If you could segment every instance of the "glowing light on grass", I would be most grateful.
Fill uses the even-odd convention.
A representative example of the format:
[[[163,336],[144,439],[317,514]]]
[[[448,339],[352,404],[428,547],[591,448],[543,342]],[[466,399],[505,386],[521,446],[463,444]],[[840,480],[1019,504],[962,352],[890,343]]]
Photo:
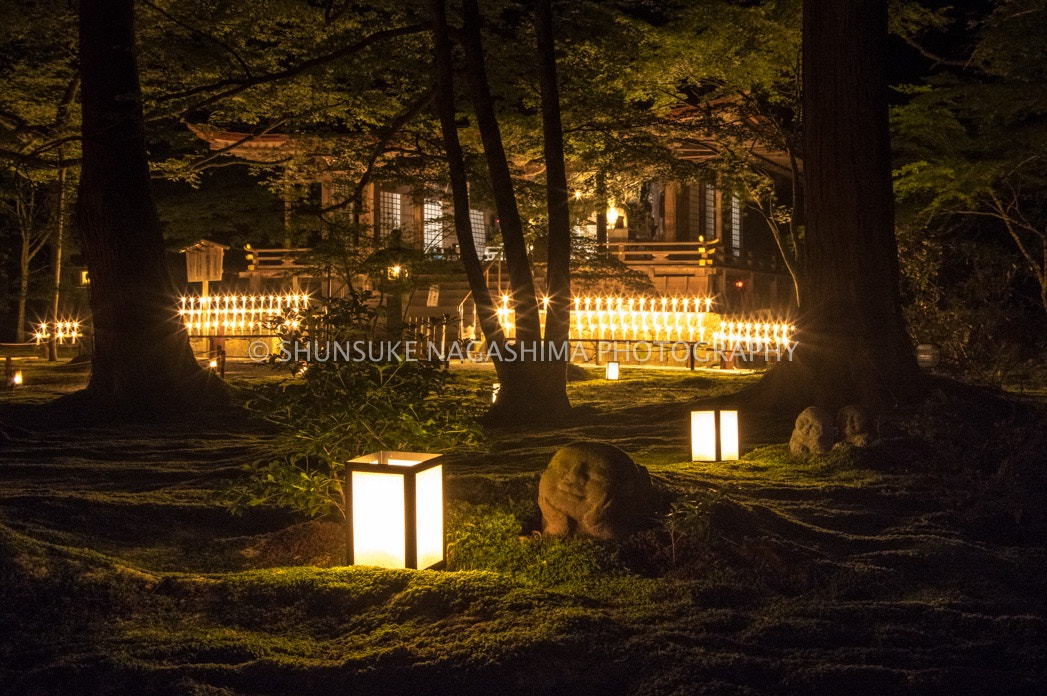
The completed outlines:
[[[611,361],[606,364],[605,378],[608,380],[619,380],[619,363],[615,361]]]
[[[376,566],[388,568],[430,568],[444,561],[444,513],[442,460],[439,454],[382,451],[350,460],[345,479],[350,546],[347,550],[350,564]]]
[[[23,385],[23,374],[20,370],[13,373],[11,380],[11,384],[14,389]]]
[[[739,439],[738,412],[732,410],[716,411],[691,411],[691,461],[730,461],[737,460],[740,454]]]

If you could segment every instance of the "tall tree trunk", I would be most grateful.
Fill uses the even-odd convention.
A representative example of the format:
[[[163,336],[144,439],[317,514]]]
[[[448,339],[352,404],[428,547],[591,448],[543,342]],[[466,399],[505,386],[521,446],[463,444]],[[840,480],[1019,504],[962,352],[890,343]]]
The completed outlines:
[[[26,326],[26,318],[30,264],[31,257],[30,250],[31,239],[23,232],[19,261],[20,274],[17,313],[16,342],[20,343],[25,342],[27,337]]]
[[[595,188],[596,202],[596,240],[598,251],[603,252],[607,241],[607,210],[608,204],[607,195],[606,176],[602,170],[596,174],[596,184]]]
[[[504,343],[504,337],[498,321],[496,309],[479,259],[471,229],[471,222],[467,172],[457,130],[454,85],[453,51],[447,22],[445,0],[429,0],[434,39],[434,63],[437,77],[436,102],[440,119],[445,152],[448,163],[456,235],[465,272],[467,277],[483,335],[489,343]]]
[[[776,366],[758,388],[775,405],[798,407],[814,404],[832,408],[854,401],[875,408],[894,403],[918,382],[914,356],[904,324],[900,302],[887,110],[886,48],[887,10],[884,0],[805,0],[803,6],[803,74],[805,205],[806,230],[801,311],[797,324],[799,344],[792,360]]]
[[[481,84],[476,84],[478,75],[470,69],[475,107],[485,115],[477,120],[485,124],[484,146],[492,179],[499,180],[500,216],[505,209],[516,215],[515,236],[512,222],[507,226],[503,216],[502,225],[517,317],[531,310],[533,316],[522,337],[518,329],[516,346],[507,342],[498,322],[495,309],[471,235],[467,176],[455,120],[452,46],[446,16],[445,0],[430,0],[433,26],[437,85],[437,101],[450,173],[456,229],[466,273],[478,312],[480,325],[488,345],[499,353],[493,360],[501,384],[497,401],[492,407],[488,420],[495,423],[517,423],[538,421],[560,416],[570,407],[566,395],[566,374],[564,362],[543,359],[536,298],[507,161],[495,118],[485,74],[480,66]],[[474,40],[479,40],[479,16],[473,3]],[[475,69],[475,57],[478,46],[475,42],[472,49],[466,51],[466,58]],[[518,348],[522,345],[534,352],[522,359]]]
[[[56,210],[54,234],[52,246],[53,291],[50,316],[53,326],[57,326],[60,319],[61,284],[63,256],[63,247],[65,232],[66,200],[66,170],[62,153],[60,148],[58,155],[59,161]],[[48,345],[48,360],[54,362],[58,360],[58,342],[57,331],[54,331]]]
[[[538,0],[534,19],[543,129],[543,151],[546,167],[546,183],[548,226],[547,288],[549,298],[545,322],[545,342],[550,345],[567,347],[570,327],[571,287],[570,277],[571,229],[567,180],[555,51],[555,39],[551,0]],[[567,358],[560,360],[549,359],[551,363],[560,363],[559,367],[550,365],[549,378],[557,381],[547,385],[549,394],[560,401],[554,408],[561,411],[569,408],[566,392],[566,370]]]
[[[492,190],[499,218],[515,313],[516,338],[521,341],[533,342],[541,339],[541,329],[536,294],[512,178],[497,119],[486,70],[486,60],[482,44],[482,21],[476,0],[463,0],[463,19],[462,42],[466,59],[466,73],[492,186]]]
[[[141,97],[136,63],[132,0],[80,0],[80,57],[82,80],[83,165],[75,219],[83,240],[83,250],[91,278],[90,295],[94,333],[92,372],[85,396],[111,410],[138,415],[221,402],[225,391],[200,368],[189,347],[188,336],[177,317],[174,286],[165,261],[164,245],[152,192],[146,153]]]

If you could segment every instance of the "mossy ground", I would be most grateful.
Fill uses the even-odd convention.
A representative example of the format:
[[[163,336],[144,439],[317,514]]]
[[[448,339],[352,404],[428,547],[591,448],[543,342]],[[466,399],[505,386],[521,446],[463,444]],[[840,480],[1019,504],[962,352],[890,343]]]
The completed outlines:
[[[793,457],[784,445],[789,423],[743,413],[746,453],[740,462],[705,464],[687,462],[687,405],[703,397],[733,391],[754,379],[706,372],[624,369],[621,382],[582,378],[569,385],[578,415],[564,424],[492,432],[489,452],[448,455],[450,571],[399,571],[338,567],[340,531],[335,524],[262,509],[231,517],[214,497],[218,484],[240,474],[240,464],[265,456],[269,434],[245,418],[202,416],[176,426],[129,426],[55,430],[23,420],[6,432],[0,465],[0,693],[7,694],[776,694],[1047,694],[1047,552],[1041,519],[1028,501],[1044,449],[1015,439],[977,449],[961,421],[912,419],[874,448],[814,458]],[[535,535],[537,477],[557,446],[581,439],[612,442],[650,470],[666,498],[695,501],[693,514],[615,545],[579,540],[556,541]],[[4,395],[0,415],[9,423],[23,405],[73,389],[84,376],[33,364],[24,390]],[[489,399],[491,372],[461,369],[456,378]],[[229,380],[241,386],[272,375],[237,366]]]

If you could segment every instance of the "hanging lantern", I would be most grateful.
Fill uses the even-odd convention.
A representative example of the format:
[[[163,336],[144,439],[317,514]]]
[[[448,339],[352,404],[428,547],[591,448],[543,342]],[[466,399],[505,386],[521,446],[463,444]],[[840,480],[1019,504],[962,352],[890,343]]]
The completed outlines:
[[[353,459],[348,462],[343,492],[349,529],[347,554],[349,564],[397,568],[430,568],[444,562],[444,515],[442,458],[439,454],[381,451]]]
[[[739,459],[739,440],[738,411],[691,411],[691,461],[731,461]]]

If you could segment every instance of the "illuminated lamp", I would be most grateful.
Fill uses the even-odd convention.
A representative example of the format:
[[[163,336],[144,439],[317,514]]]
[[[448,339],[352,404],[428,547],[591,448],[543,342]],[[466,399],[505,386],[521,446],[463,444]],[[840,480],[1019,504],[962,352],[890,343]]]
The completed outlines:
[[[217,358],[213,358],[209,360],[209,369],[217,371],[218,367],[218,362]]]
[[[927,369],[933,369],[940,363],[941,357],[941,352],[940,347],[936,344],[918,344],[916,347],[916,360],[919,367]]]
[[[607,380],[619,380],[620,369],[619,362],[615,361],[611,361],[606,364],[606,371],[605,376]]]
[[[619,218],[620,214],[616,207],[612,204],[607,210],[606,216],[607,222],[611,227],[615,226]]]
[[[739,439],[738,412],[733,410],[726,411],[691,411],[691,461],[720,461],[737,460],[739,456]]]
[[[492,404],[497,402],[498,395],[500,391],[500,382],[494,382],[492,388]]]
[[[348,564],[396,568],[429,569],[444,562],[443,457],[439,454],[381,451],[353,459],[348,462],[343,492],[348,526]]]
[[[11,387],[16,388],[22,386],[23,382],[23,375],[22,371],[15,371],[11,377]]]

